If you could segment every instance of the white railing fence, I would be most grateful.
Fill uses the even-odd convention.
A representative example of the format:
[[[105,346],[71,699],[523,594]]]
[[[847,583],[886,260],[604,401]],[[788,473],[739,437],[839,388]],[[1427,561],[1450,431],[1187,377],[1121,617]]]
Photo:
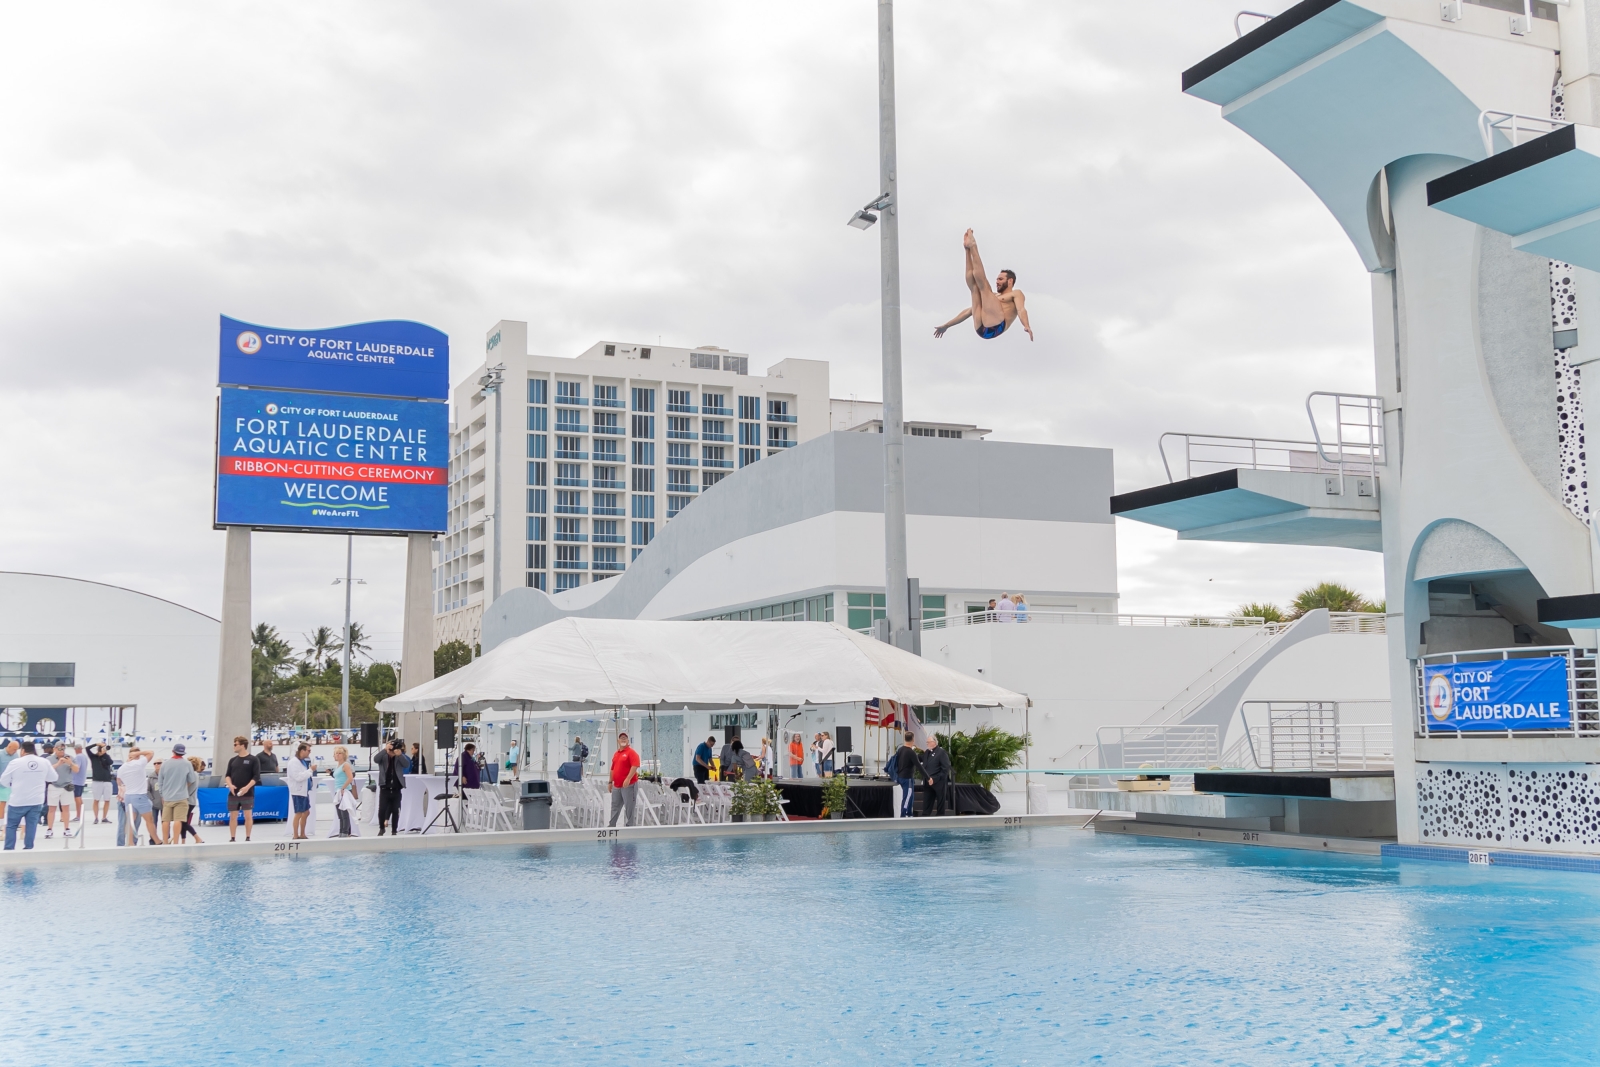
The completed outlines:
[[[1242,734],[1220,757],[1224,766],[1254,767],[1272,771],[1301,770],[1367,770],[1393,767],[1393,730],[1391,722],[1345,722],[1350,713],[1362,712],[1365,719],[1388,719],[1389,701],[1381,700],[1323,701],[1252,700],[1241,703]]]
[[[1282,624],[1266,624],[1262,619],[1227,616],[1189,615],[1148,615],[1101,612],[1067,612],[1030,610],[1024,615],[986,611],[957,614],[922,620],[922,630],[927,631],[988,624],[1013,624],[1225,628],[1277,626]]]
[[[1504,149],[1518,146],[1526,140],[1544,135],[1571,124],[1565,120],[1553,119],[1547,116],[1533,116],[1498,110],[1485,110],[1480,113],[1478,124],[1486,156],[1491,156]],[[1504,140],[1502,145],[1496,137],[1496,133]]]
[[[1429,655],[1413,662],[1413,684],[1415,736],[1419,738],[1468,736],[1474,738],[1553,737],[1600,737],[1600,684],[1597,680],[1597,650],[1571,646],[1522,646],[1507,649],[1469,650]],[[1431,721],[1428,712],[1425,667],[1450,663],[1505,659],[1541,658],[1561,655],[1567,659],[1568,697],[1571,713],[1571,727],[1496,731],[1475,730],[1464,734]]]

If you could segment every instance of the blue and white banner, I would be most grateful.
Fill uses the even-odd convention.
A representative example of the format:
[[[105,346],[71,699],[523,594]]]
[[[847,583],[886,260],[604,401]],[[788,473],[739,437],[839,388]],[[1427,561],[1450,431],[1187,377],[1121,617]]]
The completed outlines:
[[[449,383],[449,344],[447,335],[431,326],[403,320],[381,321],[315,330],[291,330],[250,324],[222,316],[218,384],[407,398],[447,399]]]
[[[1498,732],[1572,728],[1572,714],[1569,701],[1568,662],[1564,656],[1477,661],[1423,666],[1426,721],[1428,732]]]
[[[250,527],[371,533],[442,532],[446,529],[448,490],[448,405],[437,402],[226,388],[221,389],[216,494],[216,524]]]

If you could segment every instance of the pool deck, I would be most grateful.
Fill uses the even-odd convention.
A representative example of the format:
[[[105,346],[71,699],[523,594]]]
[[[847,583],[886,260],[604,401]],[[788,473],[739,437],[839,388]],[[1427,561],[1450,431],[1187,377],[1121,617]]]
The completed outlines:
[[[436,833],[377,837],[372,827],[362,826],[364,836],[346,839],[317,836],[305,841],[270,840],[230,843],[220,838],[226,828],[203,827],[211,843],[168,846],[102,847],[64,847],[60,837],[46,841],[41,834],[33,850],[0,851],[0,871],[59,865],[92,864],[158,864],[390,852],[455,850],[724,837],[753,837],[791,834],[946,831],[956,829],[1014,829],[1055,826],[1082,827],[1085,821],[1082,815],[1031,815],[1017,814],[903,819],[865,819],[759,822],[459,833]]]

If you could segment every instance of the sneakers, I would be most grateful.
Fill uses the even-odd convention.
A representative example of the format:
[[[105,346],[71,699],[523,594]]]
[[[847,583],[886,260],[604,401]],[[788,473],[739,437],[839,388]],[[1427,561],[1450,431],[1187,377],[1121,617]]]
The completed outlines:
[[[54,835],[53,829],[47,829],[44,835],[45,839],[51,839]]]

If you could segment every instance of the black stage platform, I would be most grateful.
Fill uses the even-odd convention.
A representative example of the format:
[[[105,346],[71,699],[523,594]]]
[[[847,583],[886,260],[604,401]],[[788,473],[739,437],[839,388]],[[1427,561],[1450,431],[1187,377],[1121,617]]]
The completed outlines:
[[[845,818],[892,818],[895,813],[896,794],[893,781],[888,778],[851,778],[848,782]],[[775,783],[787,803],[785,810],[790,818],[817,818],[821,817],[823,781],[817,779],[775,779]],[[947,798],[946,811],[950,811],[953,805],[955,814],[992,814],[999,810],[999,803],[989,791],[980,786],[971,784],[956,784],[951,787],[952,796]],[[918,784],[913,809],[918,815],[925,814],[931,791],[925,785]]]

